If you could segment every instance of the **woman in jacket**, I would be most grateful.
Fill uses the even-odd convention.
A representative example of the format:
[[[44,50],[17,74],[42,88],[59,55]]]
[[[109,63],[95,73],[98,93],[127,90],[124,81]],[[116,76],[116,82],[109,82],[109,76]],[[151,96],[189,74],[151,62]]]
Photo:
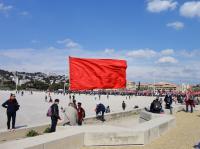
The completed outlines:
[[[16,129],[15,128],[16,115],[16,111],[19,109],[19,105],[16,99],[14,94],[11,94],[9,99],[2,104],[3,107],[6,108],[7,108],[7,129],[10,130],[10,124],[12,118],[12,130]]]

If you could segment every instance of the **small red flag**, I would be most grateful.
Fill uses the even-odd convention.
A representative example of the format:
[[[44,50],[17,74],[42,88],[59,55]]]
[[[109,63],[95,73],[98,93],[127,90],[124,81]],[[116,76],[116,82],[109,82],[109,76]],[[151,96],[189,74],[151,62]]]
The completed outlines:
[[[126,86],[126,72],[127,64],[125,60],[102,59],[95,59],[81,58],[69,57],[69,61],[70,81],[70,90],[81,90],[102,89],[114,89],[125,88]]]

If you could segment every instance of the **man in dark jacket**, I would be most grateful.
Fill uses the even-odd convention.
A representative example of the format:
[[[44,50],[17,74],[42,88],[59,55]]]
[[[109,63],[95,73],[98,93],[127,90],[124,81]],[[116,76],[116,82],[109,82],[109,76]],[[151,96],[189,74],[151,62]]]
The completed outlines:
[[[122,105],[123,112],[126,108],[126,104],[123,100]]]
[[[58,119],[61,120],[60,116],[59,115],[59,110],[58,106],[59,102],[59,99],[55,99],[54,103],[51,107],[51,127],[50,132],[55,132],[56,131],[56,127],[57,125]]]
[[[101,103],[99,103],[96,107],[96,117],[100,119],[101,121],[105,121],[104,116],[105,110],[106,110],[104,105]],[[101,114],[101,115],[99,118],[98,115],[100,112]]]
[[[160,100],[159,102],[159,98],[156,98],[151,104],[150,108],[150,112],[155,113],[161,113],[162,111],[162,106]]]
[[[7,108],[7,127],[8,131],[10,129],[10,125],[11,119],[12,117],[12,127],[13,131],[15,129],[16,113],[16,112],[19,108],[19,106],[14,94],[12,94],[10,95],[10,99],[9,99],[1,105],[5,108]]]
[[[165,103],[166,110],[167,109],[171,110],[170,111],[170,114],[172,114],[172,106],[171,106],[173,102],[172,95],[168,93],[165,97],[164,99]]]

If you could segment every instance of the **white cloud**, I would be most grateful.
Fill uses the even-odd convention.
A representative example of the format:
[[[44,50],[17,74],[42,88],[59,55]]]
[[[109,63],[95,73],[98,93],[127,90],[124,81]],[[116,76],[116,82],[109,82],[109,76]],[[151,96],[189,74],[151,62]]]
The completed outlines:
[[[173,28],[177,30],[183,29],[184,27],[184,23],[183,22],[175,21],[177,22],[172,22],[167,24],[166,26],[169,27]]]
[[[74,41],[68,38],[66,39],[57,41],[58,44],[64,44],[66,48],[71,49],[81,48],[80,47],[80,45]]]
[[[169,63],[174,64],[178,63],[178,59],[177,61],[174,57],[166,56],[167,57],[162,57],[156,62],[162,64]]]
[[[107,48],[103,51],[107,54],[111,54],[114,53],[115,50],[111,48],[112,49],[109,48]]]
[[[33,40],[35,39],[31,40],[31,43],[36,44],[34,43],[39,43],[39,41],[37,40]]]
[[[0,3],[0,12],[4,13],[8,13],[8,11],[9,11],[14,7],[11,5],[5,5],[4,3]]]
[[[49,47],[50,48],[33,49],[35,48],[19,49],[0,49],[0,68],[3,69],[14,71],[16,70],[21,71],[36,72],[40,71],[45,73],[54,72],[60,74],[67,74],[68,66],[67,56],[91,58],[103,58],[122,59],[127,60],[128,64],[127,73],[127,79],[133,81],[152,82],[154,78],[158,81],[167,81],[178,82],[181,80],[187,80],[184,82],[195,81],[200,80],[200,63],[198,57],[183,57],[181,54],[182,51],[176,51],[177,55],[174,55],[174,57],[168,56],[174,53],[174,49],[167,49],[157,52],[153,50],[147,49],[142,49],[131,51],[114,50],[114,53],[110,54],[105,54],[105,51],[111,51],[113,50],[94,51],[86,49],[71,49],[65,50],[65,48]],[[189,55],[195,55],[200,54],[200,50],[192,50],[194,51],[184,50]],[[130,57],[126,54],[130,52]],[[178,61],[176,56],[178,56],[179,61]],[[148,57],[150,59],[144,59]],[[155,59],[157,61],[155,64]],[[182,56],[181,59],[179,56]]]
[[[186,2],[182,5],[180,9],[180,13],[182,16],[191,18],[196,17],[200,17],[200,1],[190,1]]]
[[[67,50],[53,50],[49,51],[49,49],[33,49],[29,48],[27,49],[23,48],[25,49],[0,49],[1,53],[0,54],[0,63],[5,65],[0,66],[4,69],[15,70],[21,71],[25,70],[29,72],[37,72],[39,71],[47,73],[48,72],[56,72],[54,71],[65,73],[66,71],[66,58],[68,54],[64,52]]]
[[[170,55],[174,54],[174,50],[172,49],[164,49],[166,50],[162,50],[161,53],[163,55]]]
[[[138,50],[134,50],[127,53],[127,56],[137,58],[146,58],[153,57],[157,54],[154,50],[148,49],[140,49]]]
[[[180,51],[180,55],[186,57],[192,58],[193,57],[199,57],[200,55],[200,50],[196,49],[197,50],[190,50],[192,51],[184,50]]]
[[[19,13],[19,15],[24,16],[29,16],[30,15],[29,12],[25,11],[23,11]]]
[[[170,10],[174,10],[176,7],[178,3],[176,1],[172,0],[148,0],[147,6],[147,10],[154,13],[158,13],[162,11]]]
[[[10,49],[0,50],[1,51],[0,56],[0,57],[4,57],[18,60],[23,59],[29,59],[31,55],[29,54],[31,53],[35,50],[34,49],[28,48],[26,49]]]
[[[11,5],[5,5],[2,3],[0,3],[0,11],[5,12],[6,12],[12,9],[14,7]]]

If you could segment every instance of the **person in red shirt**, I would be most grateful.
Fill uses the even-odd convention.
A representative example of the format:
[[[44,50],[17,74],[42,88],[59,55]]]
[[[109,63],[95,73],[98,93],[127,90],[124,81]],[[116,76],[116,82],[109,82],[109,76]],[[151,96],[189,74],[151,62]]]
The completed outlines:
[[[78,106],[77,110],[78,114],[78,125],[82,125],[83,120],[85,117],[85,110],[81,107],[81,103],[79,102],[78,101]]]
[[[186,112],[188,112],[188,108],[190,105],[191,111],[192,114],[193,112],[193,107],[195,107],[194,101],[193,98],[194,98],[192,94],[192,92],[190,89],[186,94],[186,100],[185,98],[186,108]]]

